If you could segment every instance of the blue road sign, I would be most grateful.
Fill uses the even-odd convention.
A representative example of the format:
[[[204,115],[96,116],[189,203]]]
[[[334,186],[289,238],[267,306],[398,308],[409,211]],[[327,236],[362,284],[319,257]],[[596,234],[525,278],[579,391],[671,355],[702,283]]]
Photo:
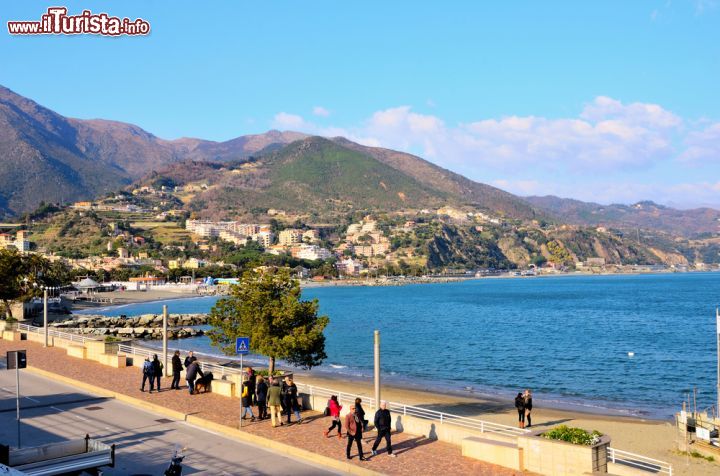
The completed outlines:
[[[248,337],[238,337],[236,340],[236,354],[248,354],[249,352],[249,348],[250,338]]]

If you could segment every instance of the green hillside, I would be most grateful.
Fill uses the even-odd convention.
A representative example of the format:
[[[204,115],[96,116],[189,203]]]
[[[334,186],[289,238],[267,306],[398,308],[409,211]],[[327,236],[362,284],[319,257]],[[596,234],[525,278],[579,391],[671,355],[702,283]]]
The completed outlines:
[[[330,217],[358,210],[379,211],[413,210],[425,208],[432,209],[463,203],[458,197],[431,187],[367,154],[347,148],[325,138],[313,137],[290,144],[280,150],[253,158],[250,164],[227,164],[221,169],[206,173],[198,172],[209,182],[208,190],[193,197],[187,207],[201,215],[214,218],[236,215],[242,211],[263,210],[274,208],[296,213]],[[161,173],[175,179],[179,173],[173,168]]]

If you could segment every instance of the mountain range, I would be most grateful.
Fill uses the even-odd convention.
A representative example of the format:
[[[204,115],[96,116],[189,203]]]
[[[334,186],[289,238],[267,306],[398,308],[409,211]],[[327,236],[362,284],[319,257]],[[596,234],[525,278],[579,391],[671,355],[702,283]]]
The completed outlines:
[[[447,205],[472,207],[517,220],[546,220],[572,224],[626,228],[645,228],[687,236],[718,232],[720,212],[712,209],[678,210],[647,202],[631,205],[603,205],[553,197],[519,197],[488,185],[476,182],[408,153],[358,144],[341,137],[322,138],[291,131],[271,131],[220,142],[191,138],[164,140],[132,124],[100,119],[86,120],[65,117],[0,85],[0,216],[15,217],[32,210],[42,202],[69,202],[94,198],[154,176],[197,179],[206,173],[213,186],[196,196],[188,208],[221,214],[231,214],[261,206],[301,211],[333,210],[343,212],[366,209],[384,210],[434,208]]]
[[[396,202],[405,196],[408,204],[435,206],[446,200],[481,207],[512,217],[531,218],[535,213],[532,207],[522,199],[491,186],[475,182],[412,155],[386,149],[366,147],[341,138],[329,140],[309,137],[303,133],[272,131],[262,134],[243,136],[224,142],[187,138],[164,140],[134,125],[106,120],[84,120],[67,118],[0,86],[0,159],[4,163],[0,175],[0,212],[13,216],[31,210],[41,202],[64,202],[92,198],[120,188],[155,171],[183,162],[244,162],[254,155],[269,155],[272,163],[282,164],[301,173],[305,168],[304,159],[309,159],[317,177],[335,173],[336,184],[321,181],[327,187],[347,187],[345,197],[361,208],[367,203],[351,195],[359,193],[371,200],[367,205],[382,206],[380,199]],[[286,182],[273,184],[287,190],[294,188],[296,198],[303,195],[302,186],[290,176],[295,172],[285,170],[271,176]],[[332,198],[333,192],[329,190],[320,200]],[[316,187],[310,186],[306,192],[312,194]],[[305,158],[309,154],[316,154],[322,150],[323,154]],[[243,194],[241,185],[236,193]],[[292,148],[283,150],[290,143]]]
[[[686,210],[680,210],[658,204],[651,201],[642,201],[631,205],[617,204],[606,205],[553,196],[530,196],[524,198],[533,206],[555,217],[561,217],[564,222],[572,224],[592,226],[610,226],[624,230],[635,229],[645,229],[662,231],[677,235],[692,237],[711,234],[717,234],[720,230],[720,211],[710,208],[701,208]]]

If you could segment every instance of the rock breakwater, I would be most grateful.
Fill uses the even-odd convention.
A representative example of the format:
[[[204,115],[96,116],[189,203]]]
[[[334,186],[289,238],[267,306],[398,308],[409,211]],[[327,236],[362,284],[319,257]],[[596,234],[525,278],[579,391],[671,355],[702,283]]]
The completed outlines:
[[[112,336],[139,339],[162,339],[162,325],[163,319],[162,315],[147,314],[135,317],[88,315],[78,316],[68,319],[51,323],[50,327],[58,330],[71,329],[77,333],[89,335]],[[168,318],[168,339],[176,339],[199,336],[204,334],[203,330],[196,327],[207,324],[208,314],[170,314]]]

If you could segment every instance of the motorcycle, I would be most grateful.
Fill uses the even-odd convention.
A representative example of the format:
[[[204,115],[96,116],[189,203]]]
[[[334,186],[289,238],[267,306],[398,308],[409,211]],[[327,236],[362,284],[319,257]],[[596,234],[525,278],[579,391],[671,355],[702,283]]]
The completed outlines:
[[[174,453],[171,459],[170,464],[164,473],[164,476],[182,476],[182,462],[185,456],[182,452],[187,448],[180,449],[176,446]]]

